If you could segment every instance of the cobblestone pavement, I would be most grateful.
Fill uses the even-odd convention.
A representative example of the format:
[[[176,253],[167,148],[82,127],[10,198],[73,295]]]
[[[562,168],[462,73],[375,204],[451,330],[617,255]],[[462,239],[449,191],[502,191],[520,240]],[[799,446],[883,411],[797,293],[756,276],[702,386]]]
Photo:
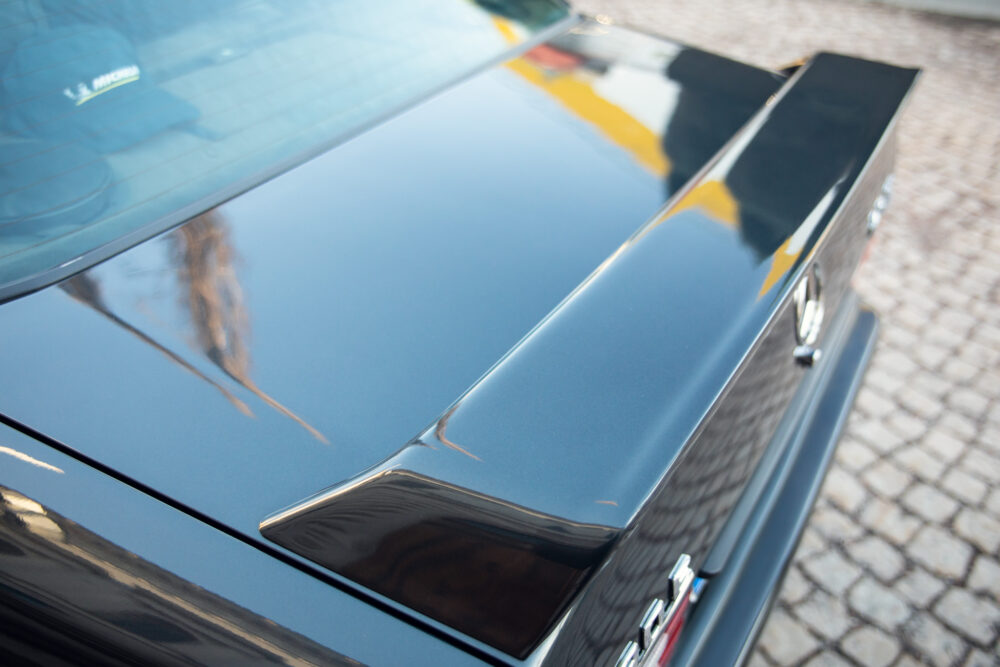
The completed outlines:
[[[894,199],[869,258],[857,274],[856,290],[881,313],[883,326],[879,345],[823,492],[752,661],[754,665],[1000,665],[1000,409],[1000,24],[943,17],[865,3],[777,0],[673,2],[658,0],[577,0],[578,8],[757,64],[774,67],[824,49],[925,68],[925,72],[903,118]]]

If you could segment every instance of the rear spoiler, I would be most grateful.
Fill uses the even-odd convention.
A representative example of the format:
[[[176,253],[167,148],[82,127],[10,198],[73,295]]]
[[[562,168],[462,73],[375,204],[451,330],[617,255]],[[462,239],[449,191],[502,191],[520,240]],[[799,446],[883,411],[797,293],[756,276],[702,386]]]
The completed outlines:
[[[400,604],[519,659],[531,655],[625,536],[642,524],[644,510],[686,465],[692,483],[694,441],[725,395],[840,218],[865,214],[891,164],[891,137],[898,114],[919,72],[823,52],[804,65],[692,180],[423,433],[375,468],[266,518],[259,528],[266,538]],[[664,540],[642,562],[673,562],[683,545]],[[705,527],[702,542],[711,545],[725,516]],[[726,221],[717,204],[721,192],[732,204]],[[696,565],[706,555],[694,552]]]

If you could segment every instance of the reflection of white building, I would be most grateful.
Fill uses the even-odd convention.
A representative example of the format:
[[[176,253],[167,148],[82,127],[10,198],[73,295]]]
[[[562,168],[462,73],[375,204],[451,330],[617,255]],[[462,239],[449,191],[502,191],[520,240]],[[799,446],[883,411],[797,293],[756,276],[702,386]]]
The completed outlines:
[[[591,23],[583,25],[509,63],[507,67],[545,92],[571,113],[589,124],[614,145],[624,150],[631,159],[661,179],[669,173],[670,161],[663,151],[662,139],[670,117],[676,106],[680,87],[664,75],[667,66],[680,50],[678,46],[643,35]],[[549,55],[549,51],[557,51],[577,60],[572,66],[561,64]],[[623,61],[622,53],[629,54]]]
[[[681,85],[667,75],[668,67],[682,51],[682,47],[646,36],[594,23],[587,23],[509,63],[507,67],[544,92],[560,105],[594,129],[599,135],[647,172],[664,179],[671,173],[671,159],[664,149],[664,135],[678,107]],[[723,180],[708,180],[686,194],[653,222],[653,227],[686,210],[696,209],[709,219],[739,234],[741,225],[740,204]],[[770,291],[800,257],[805,242],[818,219],[812,216],[764,262],[767,268],[762,274],[758,292],[762,296]],[[720,164],[718,170],[721,174],[731,165]]]

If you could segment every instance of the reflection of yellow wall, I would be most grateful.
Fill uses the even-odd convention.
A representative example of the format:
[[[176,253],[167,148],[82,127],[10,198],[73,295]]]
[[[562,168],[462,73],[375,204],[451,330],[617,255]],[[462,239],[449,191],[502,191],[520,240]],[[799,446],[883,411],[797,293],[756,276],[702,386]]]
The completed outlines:
[[[561,73],[552,75],[521,57],[509,62],[507,67],[550,95],[574,115],[594,125],[611,141],[631,154],[637,162],[659,177],[665,177],[669,171],[670,165],[662,150],[660,136],[641,123],[626,111],[597,94],[589,83],[581,80],[573,73]],[[493,20],[497,29],[509,44],[521,42],[510,22],[495,16]]]
[[[512,46],[517,44],[523,40],[517,34],[511,22],[498,16],[492,16],[492,22],[498,31],[507,43]]]
[[[785,275],[798,259],[801,253],[801,249],[792,252],[789,246],[792,239],[789,238],[780,246],[771,258],[771,267],[759,291],[759,296],[763,296],[766,293]]]
[[[665,177],[670,169],[669,162],[663,153],[659,136],[621,108],[597,94],[591,86],[571,73],[551,75],[523,58],[519,58],[508,63],[507,67],[547,93],[577,117],[595,126],[610,140],[633,156],[638,163],[659,177]]]
[[[729,227],[736,227],[739,222],[739,211],[738,204],[726,184],[717,180],[711,180],[700,184],[683,197],[673,209],[673,214],[692,208],[699,208],[707,215],[715,220]]]
[[[665,178],[670,169],[669,159],[663,152],[660,137],[620,107],[600,96],[591,85],[571,73],[550,74],[522,57],[507,63],[508,68],[553,97],[575,116],[596,126],[608,139],[631,154],[637,162],[657,176]],[[736,228],[740,223],[739,204],[723,181],[711,180],[699,185],[686,194],[669,212],[650,227],[655,227],[673,215],[696,207],[713,220],[731,228]],[[788,238],[770,259],[770,269],[759,291],[760,297],[768,292],[794,264],[802,252],[790,249]],[[508,21],[495,17],[494,22],[497,29],[509,44],[521,42]]]
[[[712,219],[729,227],[736,228],[740,224],[738,203],[726,185],[719,180],[710,180],[703,183],[691,190],[671,211],[672,215],[688,209],[697,208]],[[793,239],[789,238],[778,248],[770,259],[770,268],[759,291],[759,296],[763,296],[785,275],[798,259],[801,253],[801,248],[795,249],[790,246]]]

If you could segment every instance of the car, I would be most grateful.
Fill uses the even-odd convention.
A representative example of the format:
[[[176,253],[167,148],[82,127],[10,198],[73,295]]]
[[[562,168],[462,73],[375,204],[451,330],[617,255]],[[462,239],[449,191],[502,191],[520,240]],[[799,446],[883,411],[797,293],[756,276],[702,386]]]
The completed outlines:
[[[827,52],[780,71],[762,69],[608,21],[580,16],[560,0],[382,0],[360,3],[225,0],[160,2],[16,0],[1,7],[0,198],[0,645],[8,661],[44,664],[303,664],[724,665],[747,659],[810,512],[873,349],[878,321],[849,285],[889,202],[898,118],[919,72]]]

